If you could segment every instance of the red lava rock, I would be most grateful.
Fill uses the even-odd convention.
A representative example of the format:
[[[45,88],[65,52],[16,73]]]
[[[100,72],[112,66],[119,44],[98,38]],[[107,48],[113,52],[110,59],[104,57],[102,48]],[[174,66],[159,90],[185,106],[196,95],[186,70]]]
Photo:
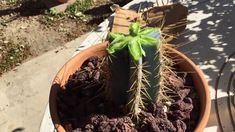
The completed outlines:
[[[160,120],[161,122],[159,124],[160,130],[166,132],[175,132],[176,130],[176,129],[170,120],[166,119],[162,119]]]
[[[95,69],[95,67],[93,63],[92,62],[88,62],[88,67],[92,69]]]
[[[65,124],[65,129],[67,132],[71,132],[73,130],[72,125],[73,124]]]
[[[162,104],[154,105],[156,104],[151,104],[151,106],[150,104],[148,108],[149,112],[151,112],[155,118],[160,118],[164,119],[167,118],[167,114],[164,112],[163,105]]]
[[[174,110],[177,109],[183,111],[192,111],[193,108],[192,101],[189,100],[192,100],[188,98],[188,100],[186,100],[190,103],[185,102],[180,100],[173,104],[172,104],[170,109]]]
[[[72,132],[82,132],[82,129],[81,128],[77,128],[77,129],[72,130]]]
[[[97,70],[94,74],[94,78],[97,82],[98,81],[100,76],[100,72],[98,71]]]
[[[182,89],[177,92],[177,93],[181,100],[183,99],[189,94],[190,90],[191,89]]]
[[[177,120],[173,123],[175,127],[177,132],[185,132],[187,128],[186,124],[182,121],[181,120]]]
[[[142,112],[143,116],[143,118],[140,123],[141,127],[140,126],[140,131],[145,131],[158,132],[163,131],[172,132],[176,131],[176,129],[170,121],[166,118],[158,118],[152,117],[154,116],[150,113]]]
[[[176,77],[172,75],[173,76],[169,76],[168,81],[169,79],[169,83],[177,89],[179,89],[183,87],[184,87],[184,80],[182,78]]]
[[[79,70],[69,77],[68,83],[65,86],[65,90],[59,91],[57,100],[58,106],[59,116],[63,125],[68,132],[91,132],[95,131],[106,132],[112,131],[119,132],[147,132],[178,132],[193,131],[197,123],[199,117],[200,109],[200,105],[199,100],[195,93],[196,93],[192,86],[190,87],[184,87],[185,82],[188,82],[187,78],[186,79],[187,81],[185,81],[179,77],[170,76],[169,79],[171,83],[169,87],[171,87],[176,91],[171,95],[178,95],[173,98],[172,97],[173,101],[171,105],[164,106],[164,103],[153,104],[149,104],[146,110],[141,112],[138,122],[132,121],[128,114],[123,112],[125,107],[117,106],[109,100],[102,96],[95,97],[103,92],[101,88],[104,84],[103,78],[106,78],[103,68],[101,64],[101,59],[97,57],[91,57],[84,62]],[[167,112],[164,111],[164,107],[167,107]]]
[[[107,131],[107,132],[111,131],[115,131],[119,132],[124,131],[122,132],[126,131],[124,132],[129,131],[131,132],[136,130],[129,125],[133,123],[132,122],[130,118],[129,117],[115,118],[109,118],[105,115],[93,115],[88,122],[90,127],[91,126],[92,126],[92,130],[97,131]]]
[[[84,129],[86,131],[90,131],[90,132],[94,131],[94,126],[91,124],[87,124]]]
[[[171,105],[170,110],[170,112],[168,112],[168,116],[174,119],[175,120],[179,119],[181,120],[190,119],[190,114],[193,108],[192,100],[189,97],[188,99],[187,97],[186,102],[180,100],[175,103]]]
[[[151,113],[143,112],[141,113],[143,116],[140,123],[139,122],[140,126],[139,130],[143,132],[146,131],[155,132],[153,131],[160,132],[159,126],[157,125],[159,121],[158,119],[155,119]]]

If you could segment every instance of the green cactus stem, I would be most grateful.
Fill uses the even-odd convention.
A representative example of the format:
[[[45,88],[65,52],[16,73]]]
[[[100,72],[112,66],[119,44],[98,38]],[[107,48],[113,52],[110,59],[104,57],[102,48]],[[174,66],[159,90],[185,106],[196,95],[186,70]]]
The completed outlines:
[[[113,93],[113,97],[116,103],[120,104],[127,105],[128,112],[134,117],[138,117],[139,113],[145,108],[145,104],[151,102],[156,104],[159,89],[160,85],[159,79],[160,73],[159,69],[161,61],[159,56],[160,38],[160,28],[149,28],[149,27],[141,29],[140,24],[138,23],[131,23],[129,30],[129,35],[126,35],[118,33],[110,33],[111,44],[107,47],[107,51],[110,55],[112,62],[110,65],[111,73],[111,86]],[[125,82],[128,81],[128,83]]]

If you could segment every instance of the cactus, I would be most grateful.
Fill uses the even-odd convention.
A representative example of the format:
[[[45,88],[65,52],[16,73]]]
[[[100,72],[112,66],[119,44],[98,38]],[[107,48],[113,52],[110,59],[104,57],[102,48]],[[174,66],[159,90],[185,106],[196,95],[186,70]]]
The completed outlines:
[[[141,28],[139,23],[136,22],[131,24],[129,28],[129,34],[125,35],[120,33],[110,33],[110,38],[111,44],[107,47],[107,51],[110,56],[111,60],[110,67],[113,78],[111,81],[113,93],[113,97],[115,101],[119,104],[123,104],[127,106],[127,109],[131,116],[138,119],[141,111],[145,109],[146,104],[151,103],[156,103],[162,100],[167,100],[168,98],[165,93],[167,90],[171,91],[166,86],[167,79],[165,78],[166,74],[171,74],[173,73],[171,69],[172,62],[165,54],[163,43],[161,39],[161,32],[159,28],[152,28],[148,27],[144,28]],[[121,82],[126,80],[129,82]]]

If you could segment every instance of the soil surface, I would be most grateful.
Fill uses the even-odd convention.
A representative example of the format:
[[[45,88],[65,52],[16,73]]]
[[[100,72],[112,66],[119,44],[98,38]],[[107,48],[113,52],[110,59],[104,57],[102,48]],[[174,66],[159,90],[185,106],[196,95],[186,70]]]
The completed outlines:
[[[104,96],[105,90],[104,82],[106,76],[105,69],[102,65],[102,60],[97,57],[92,57],[85,61],[80,70],[76,71],[73,75],[70,76],[67,85],[65,86],[65,90],[61,90],[58,94],[57,103],[58,101],[59,116],[63,125],[68,132],[93,131],[102,131],[106,132],[111,131],[122,131],[133,132],[138,131],[147,132],[145,131],[154,132],[162,131],[167,132],[192,132],[196,126],[199,117],[200,109],[199,99],[194,89],[190,75],[188,75],[182,79],[184,75],[178,75],[182,77],[176,78],[172,76],[169,77],[171,87],[175,93],[172,99],[174,101],[155,104],[149,104],[146,111],[142,111],[138,122],[133,121],[124,111],[124,106],[117,106],[111,102],[108,98]]]
[[[62,46],[68,42],[93,29],[105,19],[110,16],[111,12],[110,6],[114,3],[120,4],[122,6],[129,2],[131,0],[96,0],[92,5],[82,12],[84,14],[83,18],[76,18],[72,15],[68,16],[64,15],[65,14],[54,15],[48,10],[42,0],[1,0],[0,3],[0,62],[3,61],[8,62],[8,58],[3,56],[7,56],[9,50],[5,49],[3,45],[5,45],[9,43],[14,46],[16,46],[11,49],[16,49],[20,46],[29,47],[25,50],[23,50],[24,57],[16,58],[18,64],[14,62],[9,62],[10,64],[0,64],[5,66],[2,69],[0,66],[0,74],[18,65],[23,61],[28,58],[37,56],[43,53],[53,49],[59,46]]]

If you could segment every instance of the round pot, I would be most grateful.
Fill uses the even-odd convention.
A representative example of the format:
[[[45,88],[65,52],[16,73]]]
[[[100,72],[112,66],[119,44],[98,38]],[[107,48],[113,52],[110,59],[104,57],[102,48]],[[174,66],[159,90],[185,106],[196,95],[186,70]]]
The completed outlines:
[[[77,1],[75,0],[57,0],[58,2],[63,3],[67,3],[69,5],[67,6],[71,5]]]
[[[69,1],[70,0],[58,0],[58,2],[63,3],[65,3]]]
[[[92,56],[97,56],[101,57],[107,55],[106,50],[106,49],[108,42],[103,42],[103,43],[93,46],[81,52],[68,61],[60,70],[57,74],[54,80],[51,88],[49,100],[50,112],[53,123],[55,127],[58,132],[65,132],[65,130],[61,124],[58,114],[57,109],[56,97],[59,90],[64,89],[63,87],[68,79],[70,75],[71,75],[77,70],[78,70],[85,60]],[[197,126],[195,130],[197,132],[202,132],[206,125],[209,117],[211,104],[209,89],[207,82],[204,78],[204,76],[201,70],[188,58],[185,55],[178,51],[174,49],[170,48],[167,49],[170,51],[170,55],[178,60],[181,60],[178,63],[181,69],[185,71],[190,71],[193,79],[194,85],[197,91],[200,98],[200,103],[201,107],[200,116]]]

